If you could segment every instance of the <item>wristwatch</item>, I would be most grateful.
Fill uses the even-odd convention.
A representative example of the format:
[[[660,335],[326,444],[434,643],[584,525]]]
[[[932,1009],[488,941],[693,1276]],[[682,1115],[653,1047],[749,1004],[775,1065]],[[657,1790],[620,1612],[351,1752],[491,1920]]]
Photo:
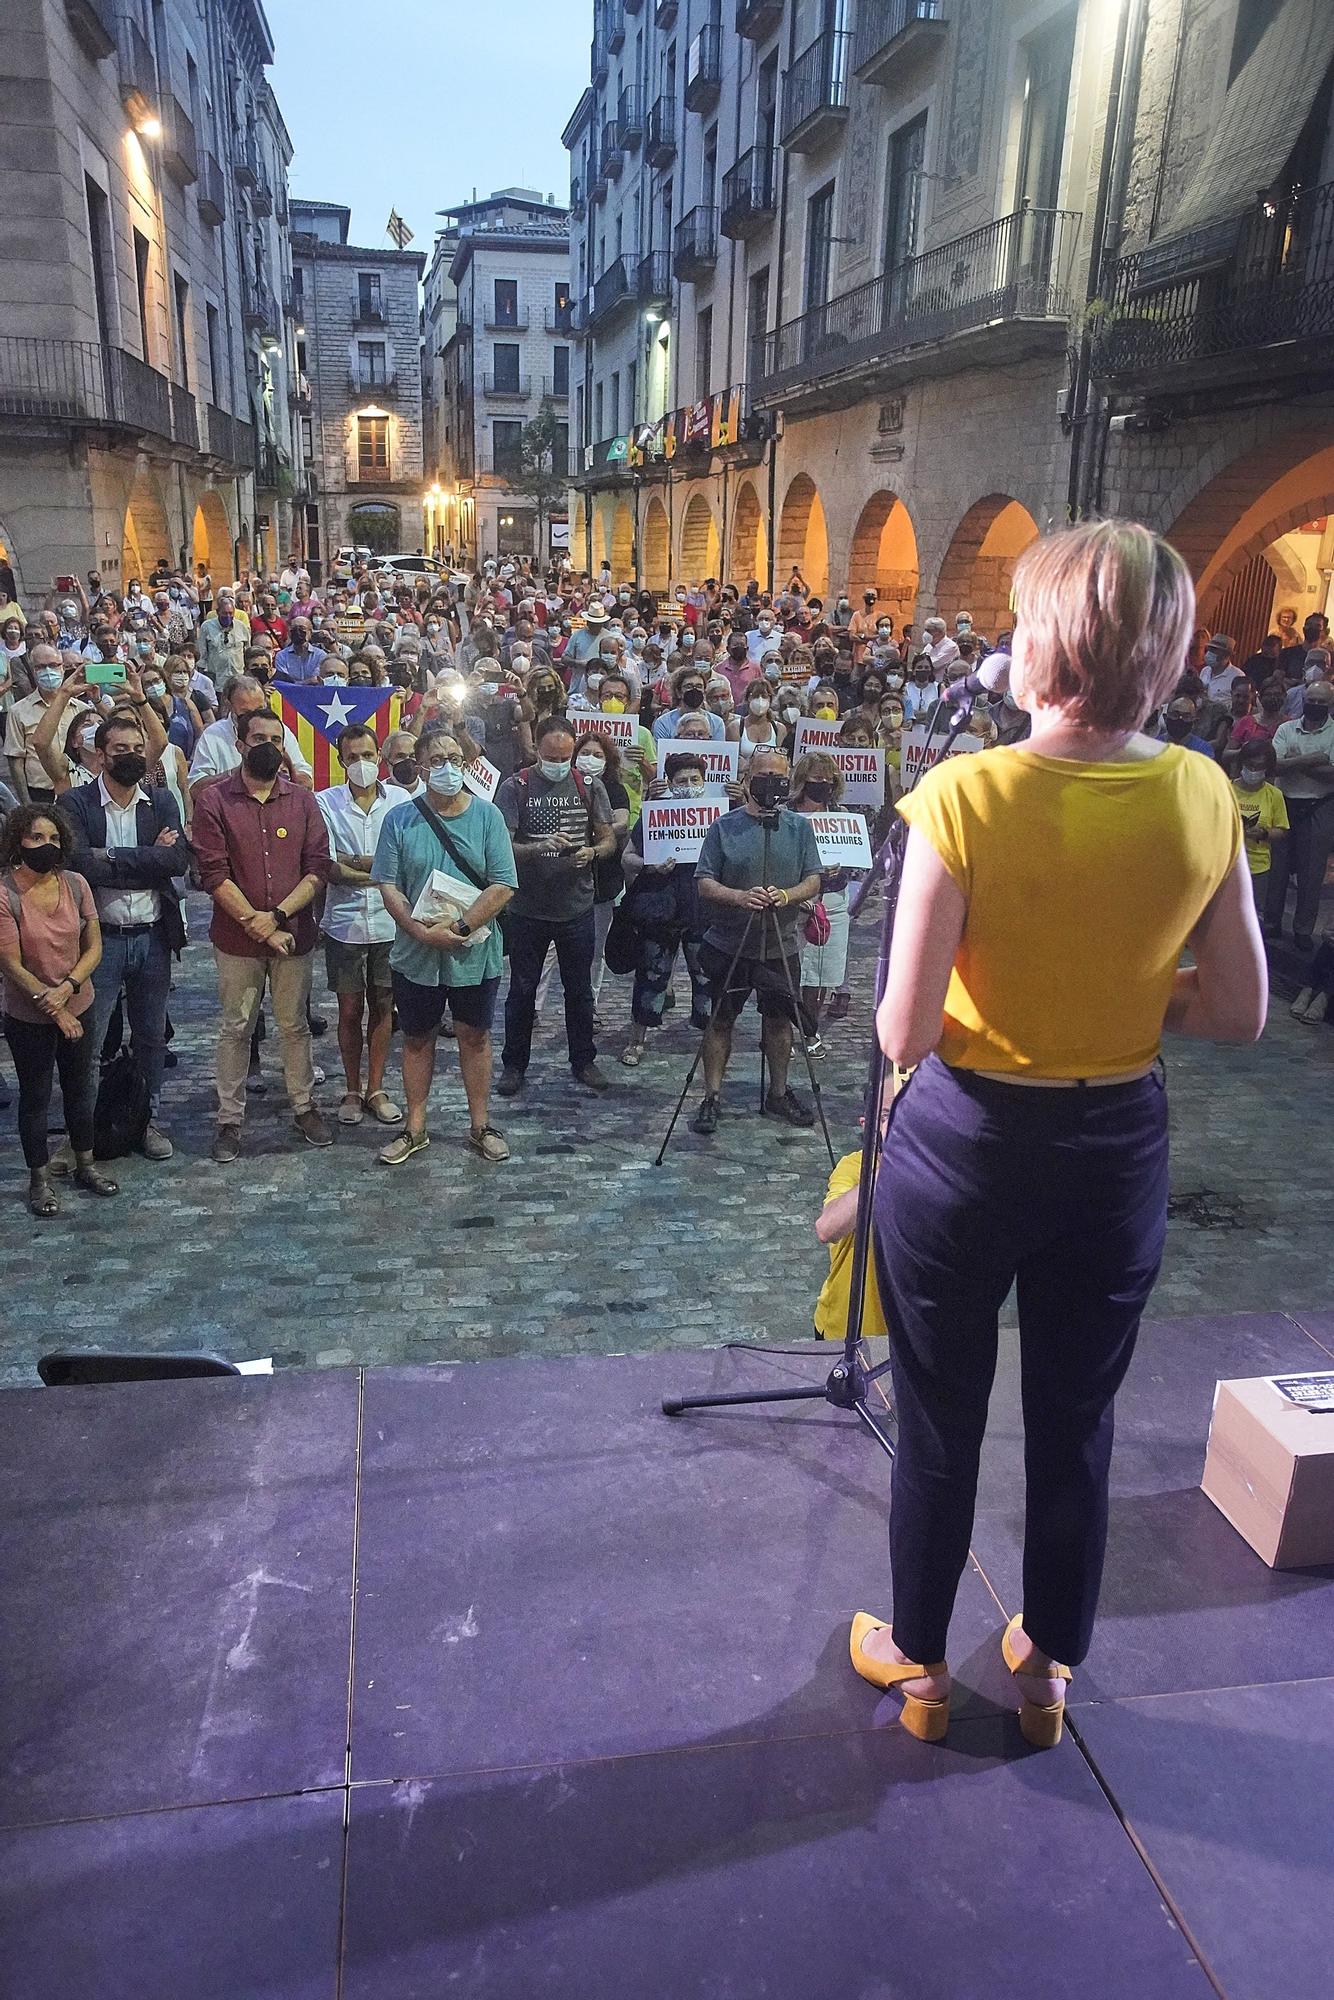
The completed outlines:
[[[275,906],[271,912],[280,927],[285,928],[289,926],[292,921],[291,916],[280,908]]]
[[[83,982],[75,978],[71,975],[67,975],[66,978],[71,987],[72,994],[77,995],[81,990]]]
[[[461,918],[456,921],[456,929],[462,936],[467,937],[472,934],[472,927],[464,920]]]

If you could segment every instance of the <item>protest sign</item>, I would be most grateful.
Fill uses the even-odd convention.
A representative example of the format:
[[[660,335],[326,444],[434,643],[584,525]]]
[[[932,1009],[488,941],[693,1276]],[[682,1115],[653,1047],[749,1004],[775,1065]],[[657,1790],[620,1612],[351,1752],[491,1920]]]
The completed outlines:
[[[463,774],[465,786],[477,796],[492,803],[501,778],[500,770],[484,756],[480,756],[465,767]]]
[[[568,725],[576,735],[597,734],[614,743],[622,753],[637,746],[640,725],[637,713],[608,714],[600,710],[582,710],[571,708],[567,710]]]
[[[657,776],[665,778],[668,757],[684,753],[698,755],[704,764],[706,791],[711,795],[721,795],[729,781],[737,781],[739,769],[739,745],[735,742],[699,741],[675,738],[659,741],[657,747]]]
[[[939,761],[945,749],[946,737],[944,731],[939,731],[931,738],[929,753],[926,724],[916,724],[902,731],[900,773],[904,790],[916,783],[922,772]],[[956,739],[950,749],[950,754],[975,753],[984,747],[981,738],[966,733]]]
[[[824,750],[831,751],[838,746],[841,721],[823,721],[802,716],[795,725],[793,760],[813,750]]]
[[[723,800],[707,798],[693,801],[677,800],[646,801],[643,810],[644,858],[646,864],[655,865],[667,862],[692,862],[697,861],[707,829],[724,813],[725,804]]]
[[[811,814],[810,819],[822,866],[862,869],[871,867],[872,854],[867,823],[859,813],[829,812]]]
[[[843,781],[843,800],[851,802],[878,805],[883,804],[885,792],[885,754],[882,748],[857,748],[834,744],[827,752],[836,762]]]

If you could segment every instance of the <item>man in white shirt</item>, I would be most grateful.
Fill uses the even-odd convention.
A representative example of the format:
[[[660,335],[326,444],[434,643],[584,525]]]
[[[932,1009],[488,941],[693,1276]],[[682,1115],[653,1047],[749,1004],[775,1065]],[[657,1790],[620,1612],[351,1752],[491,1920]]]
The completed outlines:
[[[760,607],[755,624],[746,634],[747,653],[749,661],[758,669],[762,666],[765,655],[772,650],[776,650],[780,636],[776,630],[776,622],[772,611],[767,607]]]
[[[421,777],[416,757],[417,739],[411,730],[400,729],[391,732],[382,746],[382,758],[401,797],[409,799],[425,795],[427,789]]]
[[[947,678],[949,670],[960,657],[959,646],[946,635],[945,621],[937,616],[926,620],[923,627],[924,647],[930,657],[934,675],[937,680]]]
[[[201,790],[241,767],[241,755],[236,736],[236,717],[268,706],[262,685],[250,675],[241,675],[231,682],[223,699],[227,713],[206,728],[198,739],[189,769],[189,778],[192,799],[197,798]],[[313,773],[293,733],[284,726],[284,747],[293,781],[307,790],[313,790]]]
[[[1205,690],[1206,699],[1224,709],[1229,705],[1231,688],[1235,682],[1245,678],[1242,670],[1233,663],[1233,641],[1229,636],[1215,633],[1206,646],[1200,677]]]
[[[380,747],[371,727],[352,722],[341,731],[337,747],[348,781],[317,794],[317,802],[329,833],[332,867],[321,928],[325,944],[327,982],[338,1003],[338,1045],[345,1070],[346,1089],[337,1111],[340,1124],[359,1124],[366,1110],[381,1124],[398,1124],[403,1111],[389,1100],[383,1086],[393,1026],[392,979],[388,958],[396,927],[370,877],[381,827],[389,811],[407,801],[407,791],[379,780]],[[361,1085],[363,1048],[367,1059],[366,1088]]]
[[[55,647],[43,643],[32,647],[28,662],[35,685],[34,692],[13,703],[5,717],[4,751],[8,761],[11,782],[22,803],[50,803],[56,798],[50,777],[32,743],[41,722],[63,684],[67,672]],[[80,708],[91,714],[87,704],[80,701],[68,708],[69,717]]]
[[[1292,938],[1299,949],[1310,952],[1329,855],[1334,844],[1334,685],[1325,680],[1305,686],[1301,720],[1281,722],[1272,740],[1277,763],[1277,782],[1287,804],[1291,833],[1273,855],[1265,908],[1266,928],[1272,937],[1281,934],[1289,873],[1297,876]]]

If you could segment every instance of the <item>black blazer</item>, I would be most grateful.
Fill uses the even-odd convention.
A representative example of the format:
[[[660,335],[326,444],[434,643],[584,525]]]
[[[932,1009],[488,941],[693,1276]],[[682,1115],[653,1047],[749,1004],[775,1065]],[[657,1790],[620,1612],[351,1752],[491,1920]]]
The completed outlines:
[[[107,821],[97,781],[66,791],[57,803],[74,828],[75,850],[71,864],[95,890],[152,889],[160,894],[162,919],[170,948],[179,954],[185,940],[179,878],[185,878],[191,859],[176,801],[166,788],[150,787],[136,809],[138,845],[106,855]],[[174,843],[157,846],[158,835],[169,828],[176,836]]]

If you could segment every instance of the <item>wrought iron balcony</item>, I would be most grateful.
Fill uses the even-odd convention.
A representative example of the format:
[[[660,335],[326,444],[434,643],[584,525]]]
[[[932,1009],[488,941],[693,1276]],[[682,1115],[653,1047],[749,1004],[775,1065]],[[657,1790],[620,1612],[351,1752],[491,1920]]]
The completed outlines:
[[[1110,387],[1152,393],[1204,391],[1223,386],[1311,377],[1313,386],[1327,384],[1334,364],[1334,181],[1297,191],[1282,200],[1266,199],[1238,222],[1228,243],[1219,240],[1220,259],[1210,270],[1172,277],[1170,241],[1120,261],[1110,297],[1095,320],[1093,346],[1094,375]]]
[[[189,114],[171,91],[162,91],[160,116],[162,125],[161,155],[164,169],[180,186],[187,186],[198,180],[198,161],[194,128]]]
[[[193,395],[129,352],[97,343],[0,336],[0,429],[11,419],[30,425],[69,428],[99,427],[153,435],[195,451],[199,449],[198,414]]]
[[[525,374],[496,374],[488,372],[483,376],[483,392],[485,397],[494,399],[527,400],[531,394],[531,377]]]
[[[590,141],[588,164],[587,169],[590,205],[604,199],[608,190],[608,179],[604,163],[594,142]]]
[[[603,123],[600,152],[601,172],[608,181],[620,178],[624,157],[618,122],[615,118],[609,118]]]
[[[573,301],[566,301],[563,306],[548,307],[544,315],[544,329],[548,334],[559,335],[567,335],[575,331],[575,316]]]
[[[609,62],[609,53],[605,35],[599,34],[592,39],[590,55],[590,76],[594,88],[601,88],[607,81]]]
[[[256,462],[256,433],[252,423],[242,421],[210,403],[206,406],[207,450],[209,455],[239,470],[252,469]]]
[[[624,12],[619,0],[612,0],[607,9],[607,25],[606,32],[607,46],[611,54],[619,53],[625,43],[625,27]]]
[[[244,134],[238,139],[233,164],[234,176],[239,186],[246,189],[254,189],[262,176],[258,151],[253,134]]]
[[[744,154],[724,177],[721,194],[720,228],[723,235],[736,239],[744,239],[758,232],[776,213],[779,182],[778,153],[776,149],[756,147]]]
[[[293,378],[289,387],[288,400],[293,407],[302,412],[308,412],[312,404],[311,382],[306,374],[299,372]]]
[[[738,0],[736,22],[737,33],[742,37],[758,43],[766,39],[782,18],[785,0]]]
[[[530,324],[530,316],[528,310],[516,308],[513,312],[497,311],[494,304],[484,309],[483,318],[484,329],[489,332],[527,332]]]
[[[701,27],[689,45],[686,58],[684,90],[684,102],[687,110],[701,113],[717,103],[721,85],[721,26],[714,21]]]
[[[848,116],[848,77],[851,34],[846,30],[824,31],[796,58],[783,83],[780,138],[783,145],[797,151],[811,152],[829,143],[842,129]]]
[[[554,376],[544,375],[541,379],[541,387],[540,392],[542,399],[546,401],[567,402],[569,397],[568,373],[564,384],[558,384]]]
[[[122,13],[118,22],[117,43],[120,93],[122,102],[132,117],[141,118],[156,113],[158,88],[155,62],[150,44],[135,20]]]
[[[206,152],[201,159],[197,199],[200,216],[206,224],[216,227],[224,222],[226,214],[226,183],[220,164],[212,152]]]
[[[671,290],[670,261],[666,250],[649,252],[639,259],[636,275],[636,294],[639,304],[646,306],[663,306],[670,300]]]
[[[675,276],[681,281],[695,281],[709,273],[717,262],[718,210],[710,206],[697,206],[682,219],[675,229],[673,268]]]
[[[251,193],[251,207],[255,217],[267,217],[272,215],[274,207],[273,191],[265,178],[260,177]]]
[[[655,24],[661,28],[670,28],[675,24],[678,10],[677,0],[656,0],[655,11]]]
[[[200,439],[197,406],[194,396],[182,385],[168,381],[171,425],[171,434],[173,441],[186,446],[196,453],[200,447]]]
[[[656,167],[666,166],[674,159],[677,148],[675,104],[670,97],[661,94],[649,110],[646,129],[646,154],[650,164]]]
[[[624,12],[630,16],[639,16],[643,5],[643,0],[624,0]]]
[[[617,258],[596,280],[593,288],[590,326],[595,328],[605,324],[625,305],[633,302],[635,295],[631,281],[629,261],[623,256]]]
[[[244,285],[243,322],[246,328],[277,338],[280,334],[281,318],[277,302],[271,290],[259,280],[249,279]]]
[[[630,150],[637,148],[643,136],[644,120],[642,92],[636,87],[627,86],[621,90],[618,107],[618,125],[620,142],[623,148]]]
[[[65,10],[72,29],[84,50],[94,60],[100,60],[114,52],[117,46],[116,0],[65,0]]]
[[[571,176],[569,205],[571,216],[576,220],[581,220],[586,212],[586,202],[583,179],[576,173]]]
[[[853,69],[862,80],[878,84],[900,83],[939,47],[945,36],[948,24],[946,0],[861,0],[853,54]]]
[[[357,398],[369,397],[375,400],[396,401],[399,394],[399,384],[397,372],[361,366],[349,368],[348,379],[349,394]]]
[[[571,478],[575,481],[619,474],[629,474],[626,435],[621,433],[596,442],[571,448]]]
[[[385,325],[387,316],[382,294],[376,293],[364,299],[358,291],[353,294],[352,315],[353,325]]]
[[[758,403],[781,403],[869,373],[889,383],[927,372],[948,373],[983,359],[1006,361],[1067,341],[1071,300],[1071,272],[1081,218],[1078,212],[1025,208],[903,262],[877,278],[777,327],[767,338],[765,382],[755,388]]]

